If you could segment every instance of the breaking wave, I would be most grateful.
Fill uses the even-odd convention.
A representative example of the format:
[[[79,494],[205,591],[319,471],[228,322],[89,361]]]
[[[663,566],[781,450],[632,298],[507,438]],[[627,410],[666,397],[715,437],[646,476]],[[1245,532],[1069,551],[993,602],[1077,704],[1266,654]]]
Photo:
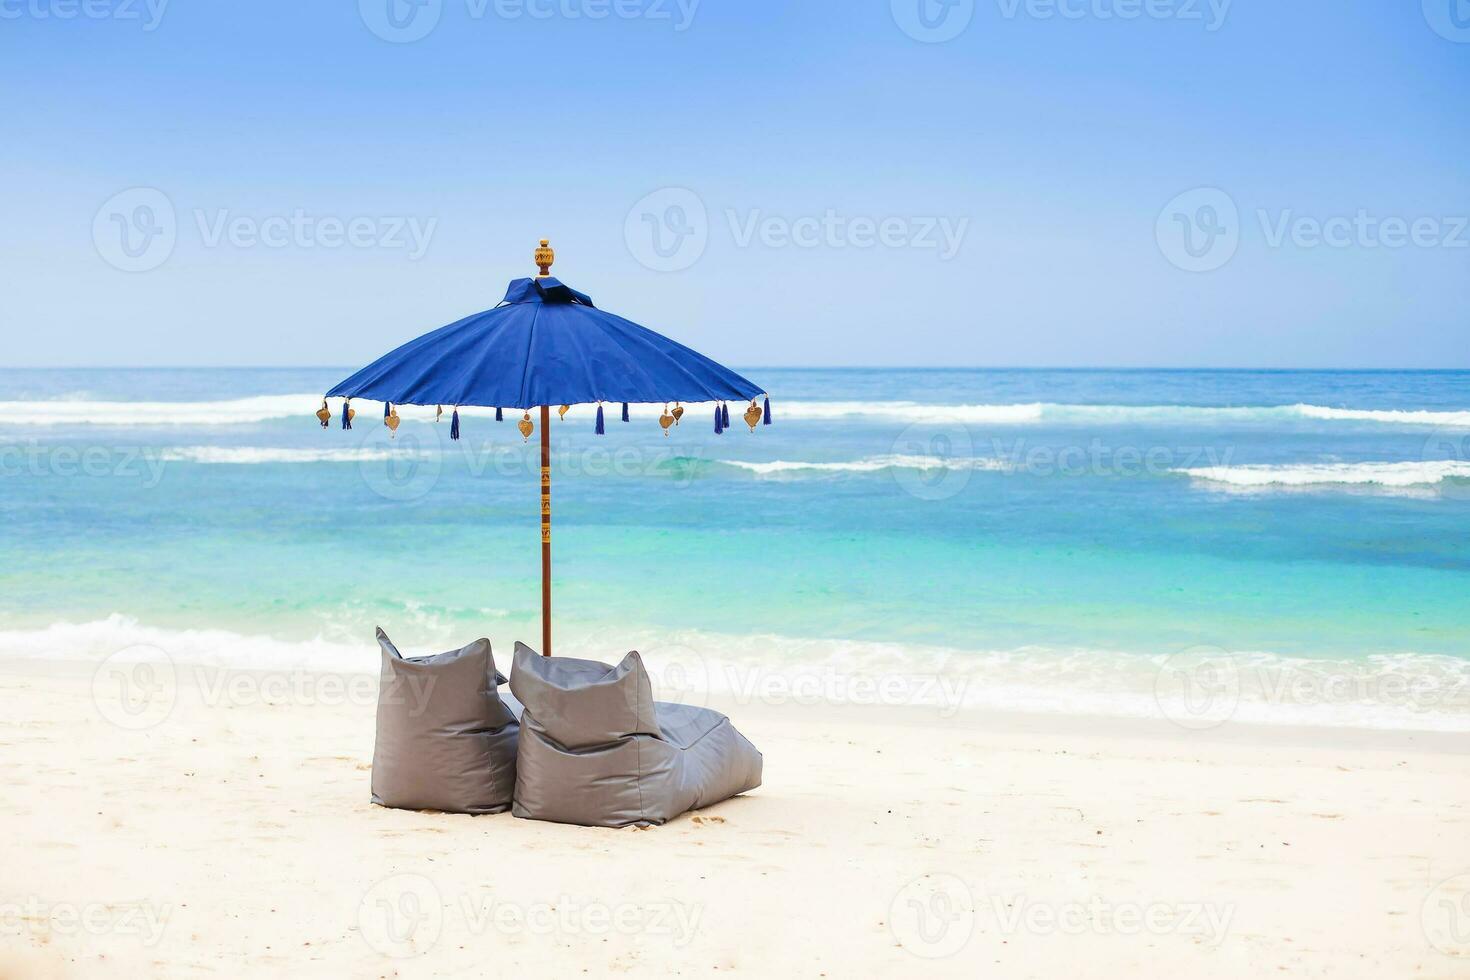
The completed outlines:
[[[1470,732],[1470,659],[1404,651],[1351,659],[1313,659],[1262,652],[1206,649],[1169,656],[1101,649],[1063,648],[967,649],[907,643],[629,629],[612,648],[605,629],[567,629],[563,654],[606,660],[634,647],[641,652],[659,697],[695,703],[720,700],[806,710],[812,705],[831,704],[931,708],[945,717],[962,710],[1166,719],[1189,728],[1235,723]],[[359,635],[335,628],[326,635],[300,640],[244,634],[220,628],[174,629],[154,627],[118,613],[92,622],[58,622],[42,628],[0,630],[0,659],[162,664],[165,672],[154,676],[175,684],[210,682],[194,665],[261,671],[376,673],[380,654],[368,627]],[[477,633],[427,621],[414,629],[416,648],[439,649]],[[507,647],[519,627],[492,609],[479,614],[501,634],[491,640]],[[369,710],[377,693],[372,685],[362,695]]]
[[[1448,480],[1470,479],[1470,462],[1453,460],[1435,461],[1214,466],[1178,470],[1194,480],[1246,488],[1332,486],[1378,486],[1390,488],[1405,488],[1434,486]]]
[[[783,460],[757,461],[717,460],[716,464],[742,469],[762,477],[814,474],[871,473],[901,469],[925,471],[959,469],[1005,471],[1012,467],[1001,459],[960,457],[947,458],[898,454],[871,457],[851,461],[817,462]]]

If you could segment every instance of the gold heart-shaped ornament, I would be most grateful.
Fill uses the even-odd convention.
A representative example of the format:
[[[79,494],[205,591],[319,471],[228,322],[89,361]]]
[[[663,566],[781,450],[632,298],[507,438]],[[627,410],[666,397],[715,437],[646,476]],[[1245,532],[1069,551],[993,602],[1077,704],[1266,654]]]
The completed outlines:
[[[670,414],[666,407],[658,420],[666,435],[669,428],[676,420],[674,415]]]
[[[347,414],[349,422],[354,420],[357,413],[356,410],[349,407],[347,410]]]
[[[531,420],[528,411],[516,425],[527,442],[534,429],[534,425]]]
[[[401,420],[395,409],[391,414],[385,417],[384,423],[389,428],[391,432],[395,433],[399,427]]]
[[[753,401],[743,414],[744,419],[753,432],[760,421],[762,416],[762,409],[756,404]]]
[[[678,424],[685,410],[681,405],[676,405],[672,410],[672,415],[676,424]]]
[[[569,410],[569,406],[564,404],[558,408],[558,414],[559,418],[564,418]]]
[[[323,405],[315,414],[319,421],[321,426],[325,428],[329,426],[332,414],[325,401]]]

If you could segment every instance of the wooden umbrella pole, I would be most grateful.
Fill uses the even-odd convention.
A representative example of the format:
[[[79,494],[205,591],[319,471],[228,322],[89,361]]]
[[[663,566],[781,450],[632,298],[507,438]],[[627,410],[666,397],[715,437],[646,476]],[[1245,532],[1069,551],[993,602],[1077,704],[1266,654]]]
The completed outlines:
[[[551,656],[551,513],[550,494],[551,472],[550,466],[549,406],[540,406],[540,472],[541,494],[542,588],[542,655]]]

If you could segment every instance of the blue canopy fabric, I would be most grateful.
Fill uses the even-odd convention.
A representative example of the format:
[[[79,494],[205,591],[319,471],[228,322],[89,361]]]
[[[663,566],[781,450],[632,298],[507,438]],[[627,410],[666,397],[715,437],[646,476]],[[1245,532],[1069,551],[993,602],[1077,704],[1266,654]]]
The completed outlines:
[[[332,388],[327,397],[363,398],[405,405],[479,406],[520,409],[599,402],[700,402],[758,398],[764,391],[747,379],[695,351],[635,323],[595,307],[590,297],[549,276],[512,280],[500,305],[425,334],[380,358]]]

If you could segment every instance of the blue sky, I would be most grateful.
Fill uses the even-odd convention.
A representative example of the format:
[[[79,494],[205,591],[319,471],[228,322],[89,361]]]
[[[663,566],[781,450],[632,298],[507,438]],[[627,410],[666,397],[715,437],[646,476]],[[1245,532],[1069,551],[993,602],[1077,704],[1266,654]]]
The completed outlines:
[[[783,3],[714,0],[452,0],[221,4],[128,0],[0,0],[0,173],[5,191],[1,362],[15,365],[349,365],[498,300],[508,279],[529,273],[536,238],[552,238],[557,273],[600,303],[734,364],[1470,367],[1470,124],[1470,3],[1172,0],[903,0]]]

